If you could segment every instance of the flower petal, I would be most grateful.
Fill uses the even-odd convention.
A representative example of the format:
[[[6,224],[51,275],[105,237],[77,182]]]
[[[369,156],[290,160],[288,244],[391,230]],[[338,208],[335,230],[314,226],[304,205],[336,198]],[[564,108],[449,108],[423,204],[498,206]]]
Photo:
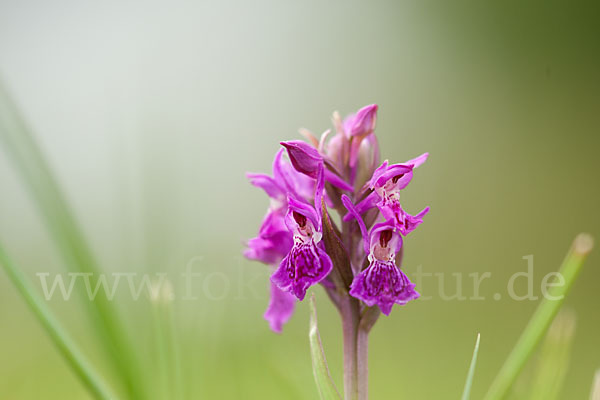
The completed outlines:
[[[358,224],[362,234],[364,247],[364,251],[368,254],[369,250],[369,244],[368,242],[369,238],[365,224],[362,218],[354,206],[351,201],[346,195],[342,195],[341,198],[343,204],[348,211],[350,216],[355,218]]]
[[[302,141],[289,141],[279,143],[286,148],[291,162],[296,170],[312,178],[316,179],[318,174],[318,167],[324,163],[322,157],[315,148]]]
[[[419,293],[414,290],[415,286],[401,270],[392,262],[386,262],[374,261],[366,269],[356,276],[351,286],[350,295],[361,300],[369,306],[378,305],[381,310],[385,315],[389,315],[394,304],[404,305],[409,301],[419,297]]]
[[[295,308],[296,298],[291,294],[280,290],[275,284],[271,283],[271,295],[268,307],[264,314],[264,317],[269,323],[271,330],[277,333],[281,333],[283,325],[287,323],[293,314]]]
[[[264,190],[270,198],[285,198],[286,194],[285,190],[281,187],[277,181],[271,177],[265,174],[255,173],[247,173],[246,175],[249,180],[251,184]]]

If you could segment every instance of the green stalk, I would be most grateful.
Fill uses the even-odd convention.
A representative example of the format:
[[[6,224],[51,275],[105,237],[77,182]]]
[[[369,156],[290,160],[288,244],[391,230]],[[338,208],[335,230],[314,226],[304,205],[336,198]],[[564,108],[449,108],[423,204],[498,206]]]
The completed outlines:
[[[518,341],[506,360],[484,399],[489,400],[500,400],[506,397],[515,380],[543,337],[562,304],[577,277],[586,258],[593,246],[593,240],[588,234],[581,234],[576,237],[559,271],[564,279],[564,285],[550,287],[548,294],[542,300]],[[551,300],[547,298],[561,298],[557,300]]]
[[[474,374],[477,361],[478,354],[480,342],[480,334],[478,333],[475,346],[472,357],[471,363],[469,368],[468,373],[463,392],[461,399],[464,400],[469,400],[471,391]]]
[[[12,159],[26,186],[40,210],[52,237],[56,242],[70,271],[90,273],[93,286],[101,271],[85,239],[82,231],[59,185],[28,127],[2,84],[0,84],[0,139],[4,144],[6,152]],[[105,296],[97,296],[94,301],[85,301],[89,308],[89,314],[106,349],[105,353],[110,355],[114,367],[127,390],[130,398],[137,399],[144,398],[143,389],[136,366],[132,349],[127,340],[124,328],[118,317],[117,310]],[[84,288],[80,286],[82,293],[86,293]]]
[[[357,346],[359,318],[359,310],[358,301],[345,293],[340,301],[340,313],[342,321],[343,341],[344,391],[344,400],[359,400],[358,394],[359,392],[358,383],[358,369]]]
[[[155,348],[157,352],[157,370],[158,374],[157,378],[158,382],[157,386],[161,389],[156,391],[156,399],[165,399],[169,398],[169,383],[168,358],[168,354],[164,330],[163,305],[160,299],[155,299],[151,304],[153,314],[155,338]]]
[[[1,246],[0,247],[0,263],[16,288],[28,305],[50,337],[55,346],[84,385],[96,399],[107,400],[117,398],[108,391],[108,389],[99,373],[95,371],[72,339],[62,327],[44,301],[37,293],[35,289],[30,283],[25,275],[11,262]]]
[[[555,400],[559,398],[569,365],[570,352],[576,327],[575,314],[566,309],[562,309],[555,318],[551,325],[540,349],[536,364],[535,373],[533,377],[529,377],[530,385],[529,394],[530,392],[529,400]]]
[[[183,373],[182,372],[180,349],[176,327],[176,320],[174,310],[174,305],[172,302],[168,304],[166,311],[167,317],[167,322],[169,329],[167,330],[168,342],[170,346],[171,361],[172,369],[171,374],[173,382],[173,399],[179,400],[184,398],[184,386],[182,380]]]
[[[592,390],[592,392],[590,396],[590,400],[600,400],[600,370],[597,370],[595,374]]]

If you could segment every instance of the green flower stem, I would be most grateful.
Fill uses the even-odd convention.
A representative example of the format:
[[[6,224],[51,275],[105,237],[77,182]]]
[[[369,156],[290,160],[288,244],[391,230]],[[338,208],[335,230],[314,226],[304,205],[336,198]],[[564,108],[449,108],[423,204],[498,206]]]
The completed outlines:
[[[43,299],[39,295],[23,273],[10,261],[4,250],[0,246],[0,263],[18,291],[24,299],[42,325],[61,354],[84,385],[96,399],[109,400],[117,398],[110,393],[102,378],[99,373],[95,371],[75,343],[55,318]]]
[[[581,234],[576,237],[559,271],[564,279],[564,285],[551,286],[547,295],[542,300],[521,336],[496,377],[484,400],[500,400],[505,398],[514,382],[527,361],[537,347],[558,311],[572,286],[593,246],[593,240],[588,234]]]
[[[357,347],[359,316],[359,306],[358,301],[347,294],[344,294],[344,298],[340,299],[340,312],[342,321],[343,339],[343,344],[344,386],[344,396],[345,400],[358,400],[358,370]]]
[[[358,394],[358,400],[368,400],[368,337],[369,333],[367,330],[359,328],[357,335],[357,362]]]
[[[368,341],[369,333],[381,314],[381,312],[378,306],[365,308],[361,314],[358,328],[357,343],[357,363],[358,385],[358,396],[359,400],[368,400]]]

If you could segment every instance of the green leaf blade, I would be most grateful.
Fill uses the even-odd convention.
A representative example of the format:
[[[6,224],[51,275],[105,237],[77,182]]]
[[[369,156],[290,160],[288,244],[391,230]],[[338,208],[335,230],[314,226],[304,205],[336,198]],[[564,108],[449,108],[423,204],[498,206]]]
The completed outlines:
[[[8,257],[0,245],[0,264],[3,268],[19,293],[24,299],[28,306],[49,336],[52,342],[76,375],[94,398],[100,400],[111,400],[116,398],[110,391],[101,374],[95,370],[73,340],[55,317],[44,301],[20,269],[16,267]]]
[[[469,400],[475,370],[478,354],[480,342],[480,334],[478,333],[475,346],[472,357],[471,363],[469,369],[462,396],[461,400]]]
[[[529,400],[554,400],[558,399],[560,394],[569,364],[571,345],[573,340],[576,322],[574,313],[568,310],[561,310],[553,322],[547,334],[541,349],[537,363],[534,376],[531,380]]]
[[[310,299],[310,320],[309,337],[311,352],[312,364],[313,372],[321,400],[341,400],[341,397],[330,375],[327,363],[321,341],[317,325],[317,317],[314,293]]]
[[[69,271],[90,273],[93,287],[102,271],[96,259],[72,208],[35,137],[9,93],[0,80],[0,143],[21,176],[24,185],[29,191],[32,199],[36,204],[44,221],[64,260]],[[121,320],[116,306],[106,296],[98,296],[92,301],[85,301],[90,317],[95,326],[99,338],[105,347],[105,352],[113,363],[113,367],[131,398],[145,398],[145,388],[141,380],[141,371],[137,362],[135,353],[126,332],[125,326]]]
[[[489,400],[501,400],[507,396],[513,384],[527,361],[531,356],[558,312],[575,281],[586,259],[593,247],[593,240],[590,235],[581,233],[576,237],[559,271],[563,278],[564,284],[551,287],[548,291],[548,295],[541,301],[522,334],[500,370],[484,399]]]

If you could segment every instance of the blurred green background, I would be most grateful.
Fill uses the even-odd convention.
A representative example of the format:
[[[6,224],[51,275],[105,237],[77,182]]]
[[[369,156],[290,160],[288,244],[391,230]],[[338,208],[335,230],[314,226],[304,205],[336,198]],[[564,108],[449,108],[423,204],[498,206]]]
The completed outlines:
[[[523,256],[534,255],[534,292],[539,295],[542,276],[557,269],[574,236],[582,230],[600,236],[600,27],[599,3],[578,1],[244,2],[148,2],[0,1],[0,75],[13,94],[70,201],[105,271],[168,272],[177,296],[171,307],[183,381],[189,398],[240,399],[316,399],[308,349],[308,309],[302,303],[281,336],[271,333],[261,316],[268,301],[268,268],[242,258],[243,241],[255,235],[269,201],[246,181],[244,171],[268,172],[279,141],[298,138],[297,129],[303,126],[319,133],[330,127],[330,112],[348,113],[374,101],[380,105],[377,131],[384,157],[399,163],[427,151],[432,155],[405,191],[404,202],[409,213],[431,206],[426,222],[405,241],[405,270],[410,276],[420,265],[425,272],[446,272],[446,293],[454,293],[452,273],[464,273],[463,294],[472,296],[471,272],[493,273],[480,287],[484,301],[441,300],[437,279],[426,278],[418,291],[434,298],[397,308],[375,326],[370,343],[370,394],[372,399],[412,399],[459,398],[477,332],[483,335],[472,398],[481,398],[538,302],[510,300],[505,292],[510,275],[527,269]],[[82,399],[87,395],[3,273],[0,277],[0,399]],[[54,241],[6,151],[0,150],[0,240],[39,288],[35,273],[65,271]],[[593,252],[565,305],[576,312],[577,326],[563,399],[585,399],[589,395],[594,371],[600,367],[599,260]],[[119,306],[152,392],[161,398],[161,372],[151,308],[146,297],[135,303],[121,296]],[[110,381],[115,379],[94,337],[80,297],[66,302],[58,296],[49,304]],[[321,334],[334,379],[341,385],[341,335],[339,318],[320,288],[316,288]],[[194,281],[195,300],[183,300],[181,274],[190,260],[201,277]],[[518,294],[527,289],[521,280]]]

